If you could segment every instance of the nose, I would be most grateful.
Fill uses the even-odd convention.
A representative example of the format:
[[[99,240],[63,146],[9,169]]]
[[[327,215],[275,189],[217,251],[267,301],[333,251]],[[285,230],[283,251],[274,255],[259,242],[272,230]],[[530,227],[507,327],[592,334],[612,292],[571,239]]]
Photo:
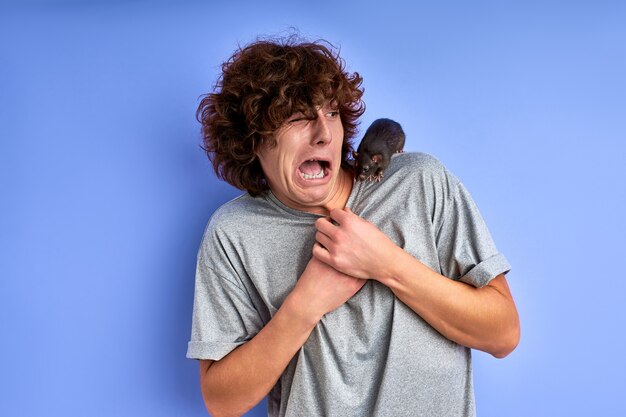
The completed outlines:
[[[325,116],[324,112],[318,112],[318,117],[313,120],[314,124],[312,139],[312,145],[324,145],[330,143],[332,140],[332,133],[330,123]]]

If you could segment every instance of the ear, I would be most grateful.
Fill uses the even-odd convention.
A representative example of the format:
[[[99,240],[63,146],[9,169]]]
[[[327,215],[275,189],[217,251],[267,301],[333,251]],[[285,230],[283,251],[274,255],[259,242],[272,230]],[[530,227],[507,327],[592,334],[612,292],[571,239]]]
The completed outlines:
[[[378,164],[382,161],[382,155],[380,154],[376,154],[372,156],[371,159],[373,163]]]
[[[352,153],[352,157],[353,159],[357,159],[358,155],[358,153],[357,152],[353,150]]]

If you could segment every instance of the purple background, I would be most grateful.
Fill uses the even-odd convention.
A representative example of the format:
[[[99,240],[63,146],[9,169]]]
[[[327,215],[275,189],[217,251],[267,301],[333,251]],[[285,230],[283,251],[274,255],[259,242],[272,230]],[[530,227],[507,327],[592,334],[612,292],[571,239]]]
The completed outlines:
[[[216,179],[201,149],[195,111],[201,95],[211,90],[223,59],[258,35],[286,33],[292,25],[311,38],[325,38],[340,47],[349,69],[363,74],[367,107],[361,131],[377,117],[391,117],[403,124],[408,136],[406,149],[434,154],[465,183],[477,203],[498,246],[514,267],[508,277],[522,320],[522,343],[503,361],[475,351],[474,364],[477,407],[480,416],[626,416],[623,348],[625,287],[623,275],[626,126],[626,8],[622,2],[460,2],[297,2],[49,1],[2,2],[0,14],[0,416],[197,416],[205,414],[199,388],[197,361],[184,359],[191,326],[195,257],[204,227],[215,208],[240,193]],[[263,403],[248,415],[265,415]]]

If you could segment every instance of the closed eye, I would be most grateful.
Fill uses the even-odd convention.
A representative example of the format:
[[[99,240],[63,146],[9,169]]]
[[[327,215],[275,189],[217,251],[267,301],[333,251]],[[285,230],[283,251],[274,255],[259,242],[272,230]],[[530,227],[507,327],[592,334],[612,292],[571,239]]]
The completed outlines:
[[[292,114],[290,118],[288,118],[287,123],[292,123],[307,119],[303,113],[301,112],[296,112]]]

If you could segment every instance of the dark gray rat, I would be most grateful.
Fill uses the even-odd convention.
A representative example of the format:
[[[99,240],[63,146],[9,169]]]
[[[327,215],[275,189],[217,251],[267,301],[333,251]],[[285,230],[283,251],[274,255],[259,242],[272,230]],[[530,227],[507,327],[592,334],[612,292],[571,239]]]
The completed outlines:
[[[374,121],[368,128],[356,152],[354,152],[356,179],[361,181],[374,179],[378,182],[381,182],[385,169],[389,166],[392,153],[402,153],[405,142],[405,134],[400,124],[390,119],[382,118]]]

